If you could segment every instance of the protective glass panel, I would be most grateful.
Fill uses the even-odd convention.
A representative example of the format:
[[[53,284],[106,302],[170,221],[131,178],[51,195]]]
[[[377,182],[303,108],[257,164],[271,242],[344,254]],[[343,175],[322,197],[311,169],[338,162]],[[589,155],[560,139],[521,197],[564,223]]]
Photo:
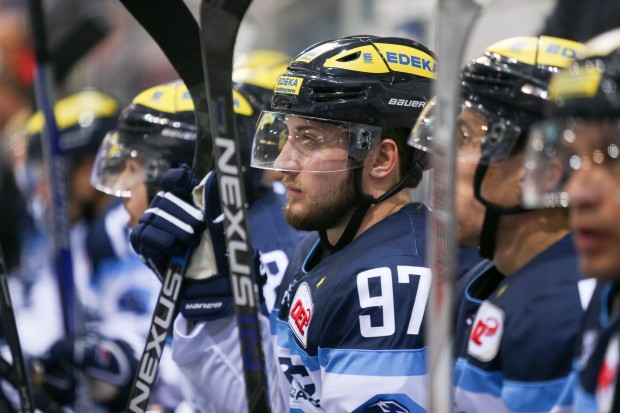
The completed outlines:
[[[486,111],[483,106],[465,100],[461,106],[461,110],[456,121],[456,132],[455,143],[457,147],[457,160],[463,162],[488,164],[492,166],[500,164],[510,153],[521,132],[520,128],[506,120]],[[434,144],[434,135],[437,123],[436,118],[437,109],[434,98],[426,107],[419,117],[413,129],[408,142],[412,146],[417,149],[432,153]]]
[[[251,166],[256,168],[295,172],[336,172],[360,167],[376,156],[381,136],[380,127],[273,112],[263,112],[259,118],[253,142]]]
[[[92,171],[90,181],[92,186],[105,193],[118,197],[130,197],[132,188],[145,182],[146,174],[145,161],[139,152],[130,148],[123,144],[117,131],[111,131],[105,137],[99,149]]]

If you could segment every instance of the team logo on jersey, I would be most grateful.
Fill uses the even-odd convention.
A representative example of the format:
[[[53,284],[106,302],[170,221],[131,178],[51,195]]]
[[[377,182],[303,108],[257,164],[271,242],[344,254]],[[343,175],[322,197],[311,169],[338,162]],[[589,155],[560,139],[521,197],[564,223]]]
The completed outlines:
[[[468,353],[474,357],[482,361],[491,361],[497,354],[503,333],[504,323],[504,311],[487,301],[485,301],[480,307],[477,313],[470,336],[468,344]]]
[[[596,389],[596,401],[601,413],[608,413],[612,412],[616,384],[618,377],[618,364],[620,360],[620,334],[616,334],[611,340],[607,348],[603,363],[599,372]]]
[[[426,412],[426,410],[416,403],[408,396],[404,394],[378,394],[365,402],[364,404],[354,410],[353,413],[419,413]]]
[[[292,301],[291,308],[288,318],[288,323],[298,340],[303,344],[304,348],[307,346],[307,334],[313,311],[313,302],[308,284],[304,282],[298,288]]]

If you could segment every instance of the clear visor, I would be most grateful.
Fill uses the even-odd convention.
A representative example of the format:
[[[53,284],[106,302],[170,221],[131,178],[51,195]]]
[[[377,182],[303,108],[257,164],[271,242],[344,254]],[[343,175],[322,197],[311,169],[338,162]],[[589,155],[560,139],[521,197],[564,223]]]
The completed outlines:
[[[580,172],[591,174],[594,168],[602,168],[616,178],[620,178],[620,120],[614,120],[582,120],[569,118],[564,120],[555,120],[539,123],[531,128],[526,149],[524,186],[523,193],[523,205],[529,208],[558,207],[567,207],[571,201],[568,188],[574,175]]]
[[[519,127],[485,110],[483,106],[465,100],[461,106],[456,122],[456,133],[455,142],[457,146],[457,161],[469,163],[495,165],[500,164],[510,153],[521,132]],[[434,136],[436,128],[436,100],[432,99],[426,106],[424,110],[420,115],[410,135],[408,143],[415,148],[423,151],[432,153],[434,144]]]
[[[131,149],[121,142],[118,131],[114,130],[106,135],[100,146],[91,174],[90,182],[93,187],[102,192],[118,197],[130,197],[132,189],[138,185],[146,182],[146,159],[139,151]]]
[[[264,111],[259,118],[253,142],[251,166],[256,168],[294,172],[333,172],[347,170],[363,166],[365,162],[374,160],[379,146],[381,131],[380,127],[321,119],[281,113]]]

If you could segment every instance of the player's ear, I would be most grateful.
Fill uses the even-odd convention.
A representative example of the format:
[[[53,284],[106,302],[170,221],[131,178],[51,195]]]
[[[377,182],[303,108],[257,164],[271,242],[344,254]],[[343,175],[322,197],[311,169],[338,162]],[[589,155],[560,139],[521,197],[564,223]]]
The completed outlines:
[[[377,156],[372,163],[369,173],[372,178],[383,178],[398,169],[399,159],[399,153],[397,144],[392,138],[383,138],[380,142]]]

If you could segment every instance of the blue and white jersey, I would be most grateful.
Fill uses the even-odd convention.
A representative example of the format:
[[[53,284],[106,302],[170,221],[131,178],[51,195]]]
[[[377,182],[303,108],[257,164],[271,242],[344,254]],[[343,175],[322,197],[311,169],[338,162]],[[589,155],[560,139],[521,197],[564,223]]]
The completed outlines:
[[[455,341],[457,357],[454,376],[455,384],[455,412],[557,412],[572,411],[571,366],[583,313],[583,303],[579,284],[582,278],[579,272],[571,236],[566,236],[533,259],[509,277],[503,277],[489,261],[482,262],[463,277],[463,293],[457,315],[457,337]]]
[[[614,287],[612,282],[599,282],[586,312],[584,319],[582,335],[578,351],[578,357],[575,364],[575,373],[578,377],[575,394],[575,411],[582,413],[607,413],[620,411],[620,380],[618,380],[618,372],[620,365],[620,315],[610,316],[611,300],[614,294]]]
[[[424,412],[428,407],[428,390],[423,318],[431,281],[431,273],[426,262],[426,207],[420,204],[411,204],[366,230],[343,249],[322,259],[323,250],[319,242],[315,242],[301,265],[291,264],[278,295],[277,306],[272,314],[272,334],[277,336],[277,356],[283,373],[290,384],[288,391],[291,412],[368,412],[397,411]]]
[[[223,318],[198,324],[189,328],[185,319],[179,316],[174,323],[173,357],[186,379],[192,402],[197,411],[213,413],[241,413],[247,410],[242,366],[236,318],[231,314]],[[267,309],[273,308],[276,294],[293,252],[307,234],[294,229],[287,224],[281,212],[287,200],[283,191],[274,191],[281,183],[275,183],[272,189],[264,193],[254,201],[249,209],[249,218],[250,236],[254,247],[260,252],[261,262],[267,274],[267,280],[262,289]],[[288,411],[286,395],[281,393],[279,384],[279,368],[275,362],[268,318],[265,314],[259,314],[262,324],[262,342],[270,388],[272,392],[270,399],[272,412]]]

